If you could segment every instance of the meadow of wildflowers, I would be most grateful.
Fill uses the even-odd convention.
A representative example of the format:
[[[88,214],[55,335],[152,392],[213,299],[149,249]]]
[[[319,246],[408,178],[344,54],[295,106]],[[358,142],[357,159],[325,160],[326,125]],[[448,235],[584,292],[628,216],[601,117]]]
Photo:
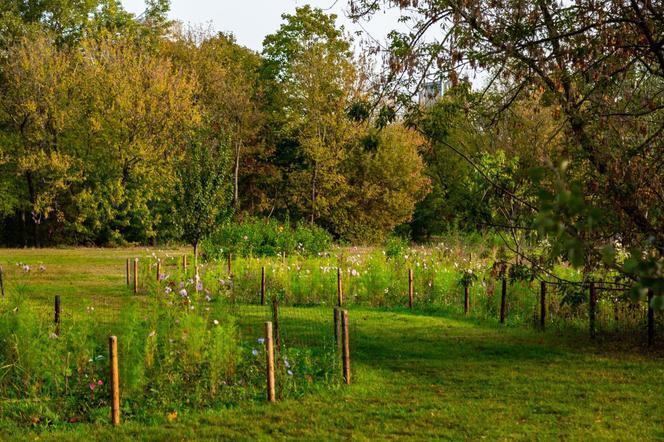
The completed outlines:
[[[464,286],[469,286],[471,318],[498,322],[501,278],[508,278],[508,326],[532,325],[538,317],[539,282],[493,246],[466,248],[450,242],[415,248],[393,239],[383,248],[331,247],[312,256],[307,253],[276,254],[272,256],[234,255],[229,274],[225,253],[207,255],[196,272],[191,265],[184,269],[181,252],[144,249],[139,255],[139,296],[116,284],[113,295],[102,296],[73,310],[74,298],[64,298],[65,311],[60,329],[53,324],[52,307],[36,300],[32,281],[42,281],[57,264],[18,261],[9,277],[8,296],[0,301],[0,393],[5,417],[22,425],[50,425],[56,422],[104,422],[108,420],[109,401],[106,339],[110,334],[118,335],[122,389],[123,416],[130,420],[151,420],[154,416],[186,414],[190,410],[230,406],[249,401],[265,400],[265,363],[263,323],[272,319],[271,300],[276,298],[280,304],[280,344],[276,361],[278,398],[297,398],[310,391],[336,389],[341,381],[338,355],[333,335],[331,307],[337,303],[337,271],[341,273],[345,308],[406,311],[408,303],[408,269],[414,272],[414,311],[461,317],[464,313]],[[587,311],[583,290],[551,288],[548,294],[548,328],[587,330]],[[627,307],[621,294],[601,297],[600,327],[616,323],[639,328],[643,311]],[[567,280],[581,280],[579,272],[562,265],[555,272]],[[261,268],[265,267],[267,305],[260,306]]]

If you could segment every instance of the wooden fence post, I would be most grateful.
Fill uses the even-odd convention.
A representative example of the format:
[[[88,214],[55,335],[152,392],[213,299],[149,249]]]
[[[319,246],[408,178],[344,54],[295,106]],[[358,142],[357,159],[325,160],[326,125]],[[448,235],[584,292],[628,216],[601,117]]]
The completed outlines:
[[[540,328],[545,331],[546,317],[546,282],[541,280],[540,289]]]
[[[648,296],[647,300],[648,304],[647,311],[647,333],[648,345],[651,346],[654,344],[655,332],[654,310],[652,306],[652,302],[654,295],[653,291],[651,288],[648,292]]]
[[[334,311],[334,332],[335,344],[339,349],[341,346],[341,331],[340,314],[340,310],[337,306],[333,309]]]
[[[1,265],[0,266],[0,292],[3,298],[5,297],[4,285],[3,278],[3,269]]]
[[[596,335],[596,316],[597,302],[596,287],[594,282],[591,282],[589,288],[589,328],[590,336],[593,340]]]
[[[110,378],[111,396],[111,421],[113,425],[119,425],[120,421],[120,403],[119,380],[118,360],[117,349],[117,336],[110,336],[109,341]]]
[[[261,299],[261,305],[265,305],[265,297],[266,285],[265,268],[266,267],[262,266],[261,271],[261,287],[260,291]]]
[[[506,310],[507,304],[506,306],[507,286],[507,278],[503,276],[502,281],[501,299],[500,312],[500,323],[503,324],[505,323],[506,315]]]
[[[126,261],[126,283],[129,288],[130,285],[130,271],[131,273],[130,266],[130,258],[127,258]]]
[[[161,273],[161,260],[159,259],[157,259],[156,268],[156,278],[157,282],[160,282],[161,278],[160,279]]]
[[[470,305],[469,288],[469,284],[467,283],[468,282],[464,283],[464,314],[469,315]]]
[[[274,355],[273,333],[272,322],[265,322],[265,328],[266,340],[265,339],[266,348],[267,381],[267,398],[268,402],[276,402],[275,389]]]
[[[351,380],[350,365],[350,359],[349,336],[349,329],[348,310],[342,310],[341,315],[342,340],[343,356],[343,375],[345,384],[350,384]]]
[[[337,291],[338,305],[340,308],[343,304],[343,293],[342,276],[341,267],[337,267]]]
[[[278,300],[275,296],[272,303],[273,311],[273,331],[274,341],[276,346],[277,352],[281,352],[281,342],[279,328],[279,304]]]
[[[133,290],[134,294],[138,294],[138,288],[139,278],[138,274],[139,262],[139,258],[135,258],[134,260],[133,271]]]
[[[61,312],[61,299],[60,295],[56,295],[55,297],[54,306],[54,316],[55,330],[55,334],[59,336],[60,334]]]
[[[413,270],[409,267],[408,274],[408,281],[409,301],[409,308],[412,309],[413,307],[414,296],[413,275]]]

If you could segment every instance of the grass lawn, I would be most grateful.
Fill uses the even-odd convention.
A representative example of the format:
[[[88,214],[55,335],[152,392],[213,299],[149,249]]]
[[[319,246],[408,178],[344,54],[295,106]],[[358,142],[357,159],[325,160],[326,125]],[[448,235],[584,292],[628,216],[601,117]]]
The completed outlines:
[[[87,440],[137,439],[142,440],[244,439],[290,438],[297,439],[488,439],[577,439],[664,440],[664,358],[659,354],[608,342],[594,343],[583,337],[558,336],[551,332],[541,333],[521,327],[502,328],[497,323],[404,310],[380,310],[351,307],[353,384],[274,404],[248,403],[231,409],[198,411],[178,416],[172,423],[157,415],[152,423],[125,422],[118,428],[96,424],[63,424],[49,430],[18,427],[0,417],[0,439]],[[7,285],[21,283],[32,297],[49,308],[53,294],[61,294],[82,306],[89,302],[106,302],[110,313],[127,294],[124,284],[124,258],[138,252],[124,249],[18,250],[0,250],[0,262],[7,271]],[[46,272],[23,281],[15,262],[45,263]],[[323,314],[308,314],[292,315],[308,323],[302,327],[326,329],[332,327]]]

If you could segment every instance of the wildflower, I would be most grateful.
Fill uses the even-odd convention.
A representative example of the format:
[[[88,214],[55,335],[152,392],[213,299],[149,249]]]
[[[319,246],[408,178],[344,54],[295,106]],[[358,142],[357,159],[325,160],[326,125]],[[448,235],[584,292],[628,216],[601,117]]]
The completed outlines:
[[[253,348],[252,353],[254,356],[258,356],[259,353],[257,349],[254,349]]]
[[[102,380],[98,380],[97,384],[100,386],[104,384],[103,383]]]
[[[167,279],[170,276],[163,273],[160,273],[159,276],[159,281],[163,281]]]
[[[194,310],[195,309],[194,305],[190,305],[190,310]]]
[[[150,332],[148,336],[149,337],[154,337],[156,335],[156,331],[154,330]]]
[[[213,324],[215,325],[219,325],[219,321],[215,319],[214,321],[213,319]]]
[[[220,286],[221,285],[225,285],[225,280],[223,279],[219,279]]]
[[[265,340],[264,338],[258,338],[258,343],[260,344],[264,344]]]
[[[359,276],[359,272],[356,269],[352,269],[351,271],[351,275],[354,276]]]
[[[39,267],[39,271],[42,272],[43,272],[47,269],[46,268],[42,263]]]
[[[54,333],[52,333],[49,335],[49,339],[58,339],[58,335]]]
[[[290,368],[290,363],[289,363],[287,358],[285,356],[284,358],[284,365],[286,368]]]
[[[167,295],[171,293],[172,291],[171,287],[167,287],[169,286],[165,287],[165,294],[167,294]]]
[[[180,282],[179,286],[180,288],[184,288],[185,287],[185,283],[184,282]]]
[[[245,241],[248,240],[248,236],[246,235],[244,235],[243,238]]]
[[[24,264],[22,267],[23,271],[27,273],[30,272],[31,269],[29,265],[28,264]]]
[[[188,296],[187,290],[183,288],[179,293],[182,298],[183,296],[183,298]]]
[[[293,372],[289,369],[290,370],[287,370],[288,375],[293,376]]]
[[[203,290],[203,286],[202,282],[198,281],[200,282],[197,282],[196,287],[196,291],[201,291]]]
[[[209,302],[213,301],[212,300],[212,297],[208,294],[205,295],[205,300]]]
[[[99,360],[103,360],[104,358],[104,356],[103,355],[99,355],[94,359]]]

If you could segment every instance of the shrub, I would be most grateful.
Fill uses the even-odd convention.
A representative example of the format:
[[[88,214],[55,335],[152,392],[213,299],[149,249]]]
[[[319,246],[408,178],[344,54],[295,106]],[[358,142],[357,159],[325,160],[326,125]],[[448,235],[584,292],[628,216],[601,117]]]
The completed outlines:
[[[230,222],[225,224],[207,240],[203,244],[203,253],[208,260],[221,258],[229,252],[236,256],[276,256],[284,253],[288,255],[297,254],[303,256],[310,256],[319,254],[329,249],[332,243],[331,235],[323,229],[314,225],[299,223],[292,227],[289,222],[281,223],[272,219],[264,220],[251,218],[241,223]]]

